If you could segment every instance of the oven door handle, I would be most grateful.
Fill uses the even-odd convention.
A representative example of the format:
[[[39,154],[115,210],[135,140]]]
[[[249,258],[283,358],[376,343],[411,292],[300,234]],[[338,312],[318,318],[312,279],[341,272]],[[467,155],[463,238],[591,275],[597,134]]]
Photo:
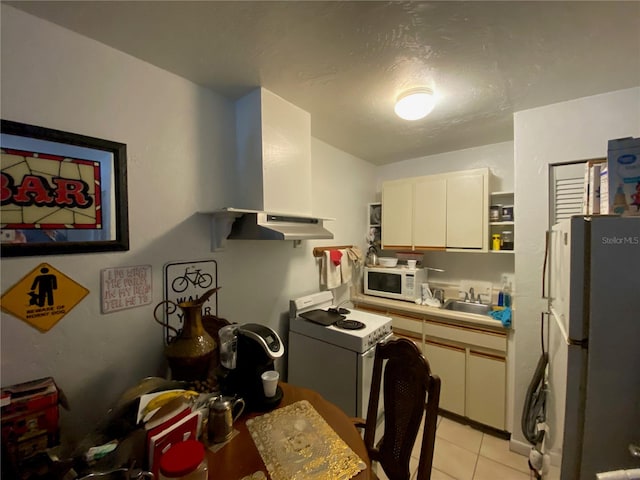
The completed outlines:
[[[363,353],[363,357],[368,358],[373,358],[375,357],[375,353],[376,347],[374,344],[373,346]]]

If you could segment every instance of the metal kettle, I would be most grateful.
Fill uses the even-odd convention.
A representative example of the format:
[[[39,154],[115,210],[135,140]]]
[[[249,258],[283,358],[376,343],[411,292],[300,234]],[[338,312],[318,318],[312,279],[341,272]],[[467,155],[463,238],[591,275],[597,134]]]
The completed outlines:
[[[229,439],[233,432],[233,424],[242,413],[245,407],[245,401],[241,398],[235,399],[231,397],[217,396],[210,400],[209,405],[209,410],[207,431],[209,443],[220,443]]]
[[[378,264],[378,258],[375,247],[371,246],[368,250],[368,251],[365,264],[368,265],[374,266]]]

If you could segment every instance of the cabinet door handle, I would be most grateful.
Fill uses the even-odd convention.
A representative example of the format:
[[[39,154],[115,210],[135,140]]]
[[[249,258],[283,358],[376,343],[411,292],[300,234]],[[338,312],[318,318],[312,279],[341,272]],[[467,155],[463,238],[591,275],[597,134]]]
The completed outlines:
[[[421,317],[415,317],[410,315],[404,314],[400,314],[393,312],[389,312],[389,315],[400,319],[404,319],[421,322],[424,319]]]
[[[489,354],[487,353],[470,350],[469,354],[473,356],[481,357],[493,360],[501,361],[502,362],[506,362],[506,358],[496,355]]]
[[[447,328],[465,331],[471,331],[477,333],[495,336],[498,337],[506,338],[507,334],[506,332],[500,332],[482,329],[483,328],[468,326],[463,326],[455,325],[450,323],[442,322],[429,318],[425,320],[425,326],[443,326]]]
[[[455,351],[464,353],[465,352],[465,348],[459,347],[457,346],[440,343],[426,340],[425,343],[427,345],[431,345],[442,348],[453,350]]]

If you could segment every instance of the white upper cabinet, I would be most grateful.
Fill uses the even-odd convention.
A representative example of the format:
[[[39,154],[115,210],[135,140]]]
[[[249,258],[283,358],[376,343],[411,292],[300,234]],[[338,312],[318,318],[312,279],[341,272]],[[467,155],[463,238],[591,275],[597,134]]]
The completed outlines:
[[[436,175],[417,177],[384,182],[382,186],[382,248],[391,249],[429,250],[433,249],[461,251],[488,251],[488,168]]]
[[[385,182],[382,189],[382,242],[383,248],[411,249],[412,245],[413,190],[412,181],[402,180],[395,181]]]
[[[479,172],[472,173],[455,175],[447,179],[447,213],[446,217],[447,233],[447,247],[463,249],[487,249],[487,194],[487,176]]]
[[[447,180],[443,177],[421,177],[415,181],[414,189],[413,244],[417,249],[440,248],[447,247]]]

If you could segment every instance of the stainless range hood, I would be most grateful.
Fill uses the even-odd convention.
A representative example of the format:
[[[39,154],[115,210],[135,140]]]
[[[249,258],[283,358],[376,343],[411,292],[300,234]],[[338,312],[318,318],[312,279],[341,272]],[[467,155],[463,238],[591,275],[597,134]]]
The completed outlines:
[[[225,239],[254,240],[293,240],[295,245],[302,240],[317,239],[333,239],[334,235],[323,226],[324,221],[335,220],[331,218],[321,218],[309,216],[287,214],[230,208],[226,208],[217,211],[201,213],[212,216],[211,225],[212,251],[224,249]]]
[[[318,239],[332,239],[334,235],[323,227],[323,219],[310,217],[293,216],[286,214],[273,214],[265,212],[245,212],[234,221],[228,238],[233,239],[268,240],[295,240]]]

